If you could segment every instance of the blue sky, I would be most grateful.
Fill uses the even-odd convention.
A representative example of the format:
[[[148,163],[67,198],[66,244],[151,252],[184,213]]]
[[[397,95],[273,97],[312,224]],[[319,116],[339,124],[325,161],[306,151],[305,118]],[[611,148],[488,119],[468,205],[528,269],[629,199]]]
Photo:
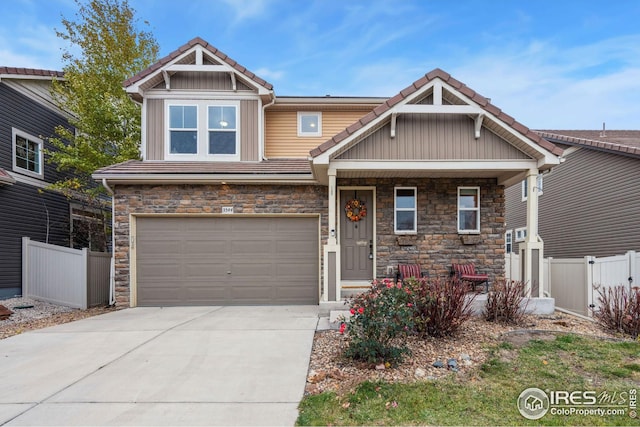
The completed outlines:
[[[129,0],[141,23],[147,21],[160,46],[160,55],[164,56],[196,36],[203,38],[255,73],[273,84],[277,95],[391,96],[434,68],[441,68],[491,100],[494,104],[533,129],[600,129],[605,121],[607,129],[640,129],[640,0],[454,0],[362,0]],[[61,49],[65,44],[55,36],[55,28],[61,29],[61,16],[72,19],[77,9],[73,0],[4,0],[0,14],[0,66],[62,69]]]

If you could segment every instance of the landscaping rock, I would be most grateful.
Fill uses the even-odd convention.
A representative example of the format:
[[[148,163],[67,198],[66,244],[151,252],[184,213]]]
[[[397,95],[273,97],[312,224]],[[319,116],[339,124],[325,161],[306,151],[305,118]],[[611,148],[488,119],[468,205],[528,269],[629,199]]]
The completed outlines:
[[[14,312],[2,305],[0,305],[0,320],[5,320],[9,318]]]
[[[418,378],[422,378],[426,377],[427,372],[422,368],[418,368],[415,370],[414,377]]]
[[[435,368],[444,368],[444,364],[441,360],[437,360],[431,365]]]
[[[384,363],[382,363],[375,366],[376,371],[377,370],[385,370],[386,368]]]

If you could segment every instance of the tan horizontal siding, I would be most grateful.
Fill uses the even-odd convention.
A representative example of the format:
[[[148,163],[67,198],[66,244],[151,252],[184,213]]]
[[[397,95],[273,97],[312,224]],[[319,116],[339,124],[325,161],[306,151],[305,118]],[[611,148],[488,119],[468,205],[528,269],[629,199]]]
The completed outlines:
[[[268,158],[289,157],[308,157],[310,151],[347,127],[352,124],[367,113],[366,111],[322,111],[322,137],[297,137],[297,111],[267,111],[265,117],[266,125],[265,154]]]

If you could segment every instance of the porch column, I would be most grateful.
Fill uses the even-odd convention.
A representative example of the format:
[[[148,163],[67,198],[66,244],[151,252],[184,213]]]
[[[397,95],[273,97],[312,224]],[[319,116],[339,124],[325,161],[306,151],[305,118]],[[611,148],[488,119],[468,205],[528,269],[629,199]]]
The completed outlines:
[[[337,242],[336,215],[336,199],[337,195],[336,178],[336,170],[331,168],[328,172],[329,183],[328,192],[328,223],[329,235],[323,253],[324,257],[323,266],[323,301],[340,301],[341,297],[340,280],[339,282],[340,270],[340,259],[339,246]]]
[[[525,283],[525,296],[530,297],[543,297],[543,242],[538,235],[538,202],[539,190],[537,186],[538,173],[537,169],[533,169],[528,172],[526,179],[527,193],[527,224],[525,241],[519,245],[519,249],[521,262],[521,275],[522,279]]]

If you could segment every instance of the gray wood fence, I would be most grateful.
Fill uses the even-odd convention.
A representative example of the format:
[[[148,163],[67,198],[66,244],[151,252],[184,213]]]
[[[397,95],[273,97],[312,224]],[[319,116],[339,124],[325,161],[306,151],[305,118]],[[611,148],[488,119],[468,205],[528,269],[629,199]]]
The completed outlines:
[[[111,255],[109,253],[93,252],[86,249],[80,250],[48,244],[32,241],[27,237],[22,237],[22,290],[24,296],[46,301],[56,304],[83,309],[94,306],[108,304],[109,299]]]

